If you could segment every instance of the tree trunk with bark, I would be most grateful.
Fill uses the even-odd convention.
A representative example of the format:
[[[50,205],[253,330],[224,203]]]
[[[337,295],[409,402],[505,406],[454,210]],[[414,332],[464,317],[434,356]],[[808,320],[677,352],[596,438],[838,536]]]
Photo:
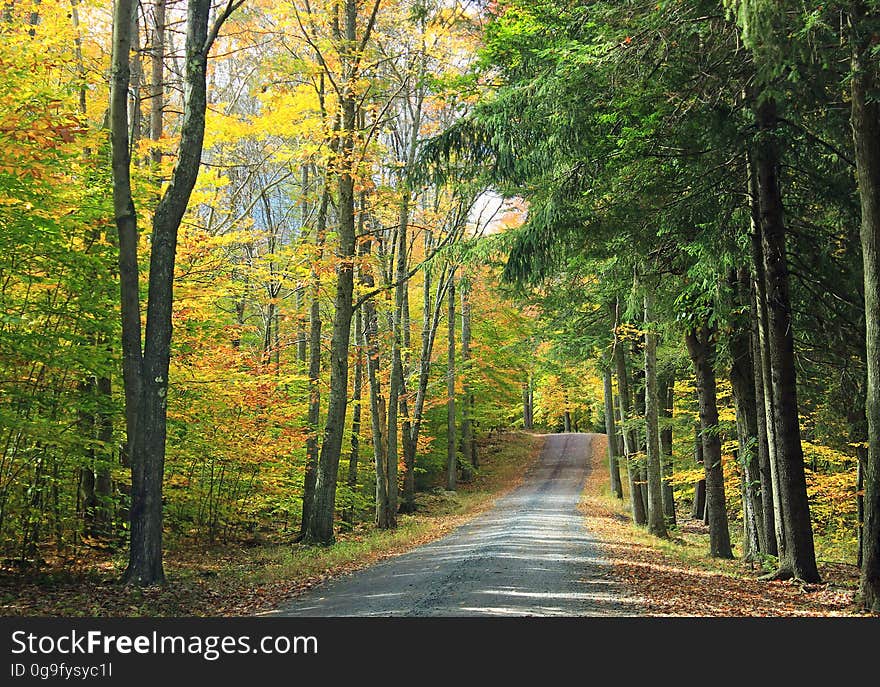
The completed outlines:
[[[348,401],[348,353],[353,312],[354,262],[356,246],[355,187],[356,164],[355,145],[358,132],[359,97],[356,91],[362,49],[370,37],[375,19],[375,11],[370,17],[359,42],[357,34],[358,3],[354,0],[344,0],[341,6],[343,21],[335,36],[338,45],[341,66],[340,109],[341,113],[340,142],[338,157],[337,211],[338,217],[336,254],[338,262],[333,324],[330,348],[330,381],[327,415],[319,461],[313,510],[308,524],[306,540],[329,545],[334,542],[334,527],[336,488],[344,436]],[[389,496],[393,488],[396,501],[396,485],[388,485]]]
[[[151,151],[151,161],[154,167],[154,172],[158,178],[163,155],[159,143],[162,139],[164,119],[164,78],[166,14],[166,0],[153,0],[153,29],[151,43],[150,123],[150,138],[155,144]]]
[[[649,532],[659,537],[668,537],[663,509],[662,486],[662,476],[659,428],[659,402],[656,366],[657,334],[653,329],[653,296],[647,293],[644,297],[644,321],[646,326],[644,356],[645,372],[645,407],[648,503],[647,511]]]
[[[136,214],[131,193],[129,119],[127,104],[131,73],[129,63],[133,37],[130,31],[136,5],[130,0],[118,0],[114,9],[110,117],[114,207],[119,238],[119,257],[123,336],[124,379],[126,388],[128,447],[132,473],[130,551],[125,577],[127,582],[145,586],[165,581],[162,560],[162,484],[164,472],[168,378],[172,324],[173,281],[178,230],[199,172],[204,136],[207,101],[207,56],[219,28],[237,5],[230,4],[220,12],[209,32],[208,18],[212,4],[207,0],[190,0],[187,7],[184,80],[184,106],[176,166],[154,213],[150,258],[145,335],[142,349],[138,274]]]
[[[751,304],[754,326],[752,333],[753,363],[755,370],[755,392],[757,419],[758,443],[764,528],[768,554],[778,556],[784,548],[784,537],[776,454],[776,444],[768,336],[768,327],[763,252],[761,237],[761,217],[757,179],[751,154],[748,160],[748,182],[750,213],[750,251],[752,263],[751,284]]]
[[[523,410],[523,415],[524,429],[529,430],[533,430],[533,416],[532,399],[531,380],[530,376],[522,386]]]
[[[320,448],[319,434],[320,408],[322,325],[320,306],[320,277],[329,202],[329,191],[325,181],[317,217],[314,238],[316,249],[316,254],[310,269],[309,297],[310,301],[309,318],[309,359],[308,378],[309,398],[307,420],[308,433],[306,441],[306,460],[302,504],[302,512],[300,538],[305,538],[313,509]]]
[[[633,457],[638,450],[636,440],[632,432],[623,428],[630,414],[631,403],[627,368],[625,354],[621,343],[618,339],[614,345],[614,355],[618,384],[618,400],[624,446],[624,454],[627,462],[632,516],[635,524],[642,525],[647,524],[647,517],[641,493],[641,486],[638,479],[638,468]]]
[[[758,552],[766,551],[765,529],[763,525],[763,510],[759,461],[757,451],[757,405],[755,395],[754,363],[752,359],[752,348],[750,330],[746,322],[732,322],[729,338],[729,347],[732,360],[730,374],[736,413],[738,444],[737,456],[740,464],[744,519],[743,558],[753,560]],[[737,299],[737,307],[745,306],[746,312],[751,312],[748,306],[750,299],[749,277],[745,269],[730,275],[729,281]]]
[[[381,391],[379,372],[378,320],[374,302],[370,299],[364,303],[364,342],[367,350],[366,361],[368,385],[370,392],[370,412],[376,480],[375,515],[376,526],[381,529],[389,529],[392,516],[388,499],[387,472],[385,465],[386,448],[385,443],[385,401]],[[372,288],[375,282],[371,272],[365,271],[362,278],[365,287]],[[369,241],[365,241],[363,254],[368,255],[371,249]]]
[[[408,197],[405,193],[400,210],[400,222],[396,234],[395,300],[391,326],[392,333],[391,372],[389,387],[385,466],[387,471],[387,478],[389,509],[394,515],[390,522],[392,527],[397,525],[398,495],[398,442],[399,434],[398,419],[401,408],[401,398],[405,393],[405,383],[402,358],[403,334],[407,263],[407,247]]]
[[[867,453],[860,462],[860,476],[863,482],[861,548],[860,602],[867,611],[880,612],[880,100],[876,97],[880,86],[880,71],[875,54],[880,13],[875,5],[869,9],[867,3],[857,0],[851,3],[850,14],[852,54],[852,109],[851,118],[861,209],[861,241],[863,260],[866,326],[867,382],[866,405],[868,444]]]
[[[476,444],[474,433],[473,419],[475,398],[469,382],[471,354],[471,312],[470,289],[467,279],[462,279],[460,286],[461,298],[461,341],[463,377],[462,412],[462,450],[463,478],[467,481],[472,478],[473,469],[478,467],[478,460]]]
[[[623,492],[618,457],[618,445],[615,418],[611,368],[604,368],[603,373],[603,383],[604,411],[607,440],[607,449],[609,464],[610,488],[615,497],[623,499]]]
[[[329,544],[335,540],[334,527],[336,488],[346,419],[348,387],[348,352],[353,311],[353,293],[354,279],[353,262],[355,247],[354,177],[351,168],[353,153],[356,104],[354,96],[349,94],[343,99],[342,148],[343,171],[338,179],[338,241],[336,256],[339,263],[336,269],[336,289],[330,351],[330,386],[328,400],[327,416],[318,463],[313,504],[306,526],[306,540],[316,543]]]
[[[721,443],[718,431],[718,414],[716,393],[714,340],[715,332],[705,327],[687,332],[686,337],[687,346],[695,371],[699,401],[700,431],[702,440],[706,490],[707,509],[709,518],[710,556],[721,558],[733,558],[731,546],[725,496],[723,471],[721,459]]]
[[[441,274],[438,280],[436,293],[433,300],[430,295],[433,278],[432,266],[428,265],[425,270],[424,277],[423,319],[418,381],[414,406],[409,430],[410,436],[409,440],[404,442],[404,483],[403,496],[400,512],[411,512],[415,507],[415,460],[430,375],[431,358],[442,315],[445,294],[450,282],[446,279],[445,270]],[[434,251],[433,238],[428,231],[425,240],[425,254],[429,255]]]
[[[674,392],[674,377],[664,377],[659,387],[659,396],[663,403],[661,410],[661,415],[668,424],[660,430],[660,442],[663,478],[663,509],[668,524],[676,525],[676,518],[674,494],[672,481],[673,477],[673,429],[670,423],[673,416]]]
[[[455,293],[454,274],[451,274],[447,295],[448,301],[448,318],[447,379],[447,490],[455,491],[457,487],[457,462],[455,396],[455,354],[456,350],[455,323]]]
[[[770,97],[757,104],[756,115],[759,134],[755,154],[756,173],[761,221],[761,232],[766,290],[771,378],[776,442],[776,457],[784,534],[784,546],[775,578],[794,578],[808,582],[820,581],[816,564],[799,424],[789,281],[786,251],[786,229],[778,173],[780,158],[776,132],[779,123],[775,103]]]
[[[355,315],[355,369],[353,395],[352,397],[353,413],[350,448],[347,485],[353,494],[357,487],[361,424],[362,420],[363,372],[364,365],[363,344],[363,309]],[[351,504],[346,510],[344,516],[347,523],[351,525],[354,521],[354,508]]]
[[[633,432],[635,437],[638,454],[638,478],[641,487],[640,491],[646,516],[648,511],[648,487],[647,464],[647,440],[646,433],[634,428]],[[645,385],[644,381],[645,375],[643,366],[636,369],[633,374],[632,384],[635,390],[634,397],[634,415],[641,418],[645,418]],[[633,355],[637,358],[644,353],[638,344],[633,345]]]

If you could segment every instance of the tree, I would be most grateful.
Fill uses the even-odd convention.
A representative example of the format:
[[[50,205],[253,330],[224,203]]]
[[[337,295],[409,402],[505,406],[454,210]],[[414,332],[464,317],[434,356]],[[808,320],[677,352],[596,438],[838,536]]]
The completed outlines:
[[[880,613],[880,104],[874,95],[880,85],[880,72],[876,64],[876,34],[880,15],[875,3],[855,0],[849,6],[850,36],[852,51],[852,126],[861,210],[861,241],[864,271],[867,365],[866,411],[868,428],[868,451],[862,470],[864,477],[863,533],[861,543],[861,566],[860,589],[861,602],[865,609]]]
[[[456,342],[455,313],[456,299],[454,277],[454,270],[450,275],[450,284],[447,292],[448,304],[447,322],[448,334],[447,361],[447,389],[446,397],[447,419],[447,429],[446,438],[447,442],[446,487],[448,491],[455,491],[457,487],[458,455],[456,433],[456,372]]]
[[[706,496],[710,536],[710,552],[712,556],[722,558],[732,558],[725,494],[721,450],[721,442],[718,433],[718,417],[714,360],[715,355],[713,337],[717,335],[711,328],[703,326],[686,332],[686,342],[696,375],[699,400],[700,432],[702,441],[706,486]]]
[[[470,286],[466,277],[460,281],[461,307],[461,340],[463,376],[462,405],[462,428],[461,432],[462,460],[465,482],[470,479],[474,469],[478,468],[478,459],[474,426],[474,415],[475,401],[470,379],[472,375],[471,364],[471,313]]]
[[[343,9],[343,21],[333,29],[341,68],[340,83],[336,86],[340,103],[340,146],[338,159],[339,171],[337,183],[338,237],[336,256],[338,260],[330,354],[330,385],[327,414],[316,479],[314,504],[306,529],[306,540],[327,545],[334,541],[334,520],[338,469],[342,449],[348,400],[348,352],[354,308],[354,262],[356,246],[355,183],[355,142],[358,106],[357,82],[360,77],[363,50],[370,39],[381,0],[374,3],[359,37],[358,34],[358,6],[355,0],[346,0]]]
[[[603,390],[605,425],[608,444],[607,449],[609,461],[610,489],[617,498],[623,499],[623,493],[617,454],[618,443],[617,438],[612,381],[612,374],[609,367],[604,367],[603,372]]]
[[[666,538],[668,536],[666,526],[662,495],[662,475],[659,426],[659,403],[656,364],[657,336],[653,330],[653,294],[647,292],[644,297],[644,317],[646,325],[644,362],[646,391],[645,396],[645,409],[647,450],[648,528],[653,535]]]
[[[162,561],[162,483],[164,471],[174,272],[177,234],[199,171],[204,136],[207,101],[207,59],[213,43],[224,22],[243,2],[230,0],[209,28],[210,1],[192,0],[187,4],[184,112],[176,167],[154,213],[144,340],[141,346],[141,310],[139,294],[137,218],[131,188],[128,97],[130,82],[129,56],[132,43],[131,25],[135,5],[129,0],[118,0],[114,11],[110,121],[114,207],[119,237],[119,260],[122,320],[123,371],[126,392],[128,448],[132,473],[130,554],[125,580],[136,585],[147,585],[165,582]]]
[[[614,356],[617,374],[619,413],[621,420],[624,449],[624,454],[626,458],[629,481],[632,517],[635,523],[641,525],[647,523],[647,515],[641,493],[641,486],[638,476],[637,464],[634,457],[638,450],[637,441],[634,434],[631,430],[626,429],[626,424],[631,412],[631,400],[626,361],[622,343],[616,339],[614,346]]]
[[[766,284],[768,332],[776,447],[776,461],[778,466],[784,534],[784,542],[777,577],[792,577],[812,582],[819,580],[815,557],[806,489],[798,414],[797,393],[785,234],[781,193],[778,179],[779,153],[775,138],[778,119],[775,101],[766,99],[756,106],[756,123],[759,134],[755,158],[759,205],[761,213],[760,229],[764,262],[763,267]]]

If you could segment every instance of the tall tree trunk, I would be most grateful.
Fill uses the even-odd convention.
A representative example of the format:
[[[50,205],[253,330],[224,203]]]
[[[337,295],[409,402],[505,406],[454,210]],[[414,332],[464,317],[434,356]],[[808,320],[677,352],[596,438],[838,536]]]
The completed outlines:
[[[397,230],[396,253],[397,260],[394,280],[396,284],[395,289],[395,304],[392,319],[392,368],[389,389],[386,467],[391,517],[391,527],[396,526],[396,518],[398,507],[398,420],[401,396],[405,394],[402,356],[403,338],[403,328],[407,265],[407,230],[409,198],[405,192],[400,211],[400,223]]]
[[[817,570],[805,476],[799,424],[789,282],[786,253],[786,232],[778,173],[780,158],[778,146],[775,139],[778,122],[775,102],[769,98],[758,104],[756,114],[759,133],[755,158],[761,220],[761,231],[766,287],[770,360],[776,443],[776,454],[785,542],[775,578],[794,578],[817,583],[820,578]]]
[[[737,454],[741,466],[744,524],[743,557],[748,560],[754,559],[757,553],[766,551],[765,529],[763,525],[763,511],[759,461],[757,451],[757,407],[755,395],[754,367],[750,332],[746,322],[732,322],[729,345],[732,362],[730,370],[730,377],[736,412],[737,433],[739,446]],[[751,312],[748,306],[751,294],[748,273],[742,269],[730,275],[730,284],[737,298],[737,307],[746,306],[746,312]]]
[[[673,477],[673,431],[670,423],[673,416],[674,392],[674,377],[664,377],[660,387],[659,397],[663,402],[660,415],[667,420],[667,425],[660,430],[660,441],[663,477],[663,510],[668,523],[674,525],[676,520],[674,493],[672,481]]]
[[[609,464],[610,486],[612,493],[618,498],[623,499],[623,493],[617,451],[618,446],[614,407],[611,367],[603,369],[603,385],[604,407],[606,434],[608,438],[607,449]]]
[[[714,332],[706,328],[701,328],[697,331],[691,330],[686,335],[686,343],[695,370],[699,400],[699,410],[706,484],[707,506],[709,516],[710,556],[721,558],[732,558],[721,457],[721,443],[718,431],[718,416],[714,362]]]
[[[386,405],[381,390],[379,377],[380,357],[378,338],[378,320],[374,301],[370,299],[364,303],[364,342],[367,350],[366,361],[368,385],[370,390],[370,411],[376,479],[376,502],[375,523],[378,528],[385,529],[390,528],[390,506],[388,498],[387,471],[385,465],[386,448],[385,443],[385,411]],[[371,271],[365,269],[361,279],[368,290],[374,286],[375,281]],[[362,255],[370,255],[372,241],[366,240],[362,245]]]
[[[638,478],[641,485],[640,491],[646,516],[648,511],[648,491],[646,434],[634,428],[633,432],[635,437],[638,454]],[[645,401],[644,366],[635,369],[632,382],[635,389],[634,398],[634,412],[637,417],[645,418]],[[637,357],[643,353],[638,345],[633,345],[633,355]]]
[[[778,555],[774,501],[773,474],[776,470],[771,464],[763,380],[760,342],[756,326],[751,335],[754,389],[755,394],[757,430],[756,449],[759,473],[762,512],[761,521],[763,532],[763,552],[773,556]]]
[[[529,429],[535,429],[535,382],[531,375],[529,375]]]
[[[91,403],[95,393],[96,381],[92,375],[81,381],[78,385],[78,391],[82,399],[82,406],[78,413],[78,432],[87,442],[84,447],[83,456],[84,464],[79,469],[78,515],[82,516],[83,524],[83,533],[90,536],[95,536],[95,524],[97,505],[94,468],[95,460],[95,450],[93,442],[95,435],[95,416],[93,412],[83,409]]]
[[[644,321],[646,326],[644,355],[645,373],[645,410],[646,432],[648,511],[648,528],[650,533],[663,538],[668,537],[663,509],[662,488],[662,477],[659,430],[659,401],[657,384],[656,361],[657,336],[653,328],[653,296],[647,292],[644,298]]]
[[[430,374],[430,359],[433,346],[433,339],[439,318],[431,298],[432,279],[433,273],[429,264],[423,271],[423,297],[421,343],[419,359],[419,372],[414,406],[409,429],[409,437],[404,443],[404,468],[403,491],[399,512],[406,513],[413,512],[415,508],[415,462],[425,397]],[[429,256],[433,249],[433,238],[431,232],[427,230],[424,241],[425,256]]]
[[[355,315],[355,348],[356,352],[354,384],[352,400],[353,406],[353,414],[347,484],[352,493],[357,489],[360,437],[362,417],[363,373],[364,361],[362,341],[363,337],[363,309]],[[351,504],[345,512],[345,521],[351,525],[354,521],[354,509]]]
[[[448,301],[448,337],[447,360],[447,490],[455,491],[457,487],[457,462],[455,396],[455,354],[456,350],[455,331],[455,288],[454,269],[450,275],[450,282],[447,295]]]
[[[207,0],[190,0],[187,8],[184,110],[176,166],[154,214],[151,246],[145,335],[143,350],[140,345],[140,314],[137,265],[137,225],[131,190],[127,102],[130,74],[128,63],[132,43],[131,24],[135,4],[129,0],[118,0],[114,12],[110,123],[114,188],[114,207],[120,242],[121,297],[123,318],[123,351],[126,386],[133,383],[134,389],[126,389],[126,401],[135,403],[133,434],[129,436],[132,476],[130,555],[125,577],[127,582],[144,585],[163,582],[162,549],[162,483],[164,471],[167,401],[174,271],[178,230],[198,174],[204,137],[207,85],[206,78],[207,58],[216,30],[208,31],[208,19],[211,3]],[[235,7],[230,6],[219,15],[214,28],[218,28]]]
[[[313,511],[317,478],[320,444],[319,440],[321,365],[322,327],[320,306],[321,274],[327,218],[329,203],[329,190],[325,179],[317,217],[314,237],[316,253],[310,269],[309,282],[309,359],[308,380],[309,396],[307,420],[308,433],[306,441],[306,460],[303,489],[301,526],[299,538],[304,538],[307,534],[308,525]]]
[[[339,35],[343,78],[341,100],[341,144],[339,154],[341,169],[339,174],[337,203],[338,213],[337,275],[334,316],[330,352],[330,382],[327,417],[319,461],[314,504],[307,531],[307,540],[327,544],[334,542],[334,525],[336,488],[345,428],[348,398],[348,352],[353,311],[354,267],[356,241],[354,149],[357,125],[358,96],[355,91],[359,59],[357,55],[357,0],[345,0],[343,4],[344,24],[344,35]],[[364,41],[370,36],[368,27]]]
[[[857,464],[856,485],[857,495],[856,499],[857,507],[857,522],[858,526],[857,547],[857,566],[861,569],[864,563],[865,536],[864,525],[865,506],[864,491],[864,466],[867,461],[867,448],[858,448],[857,451],[858,460]]]
[[[144,77],[143,72],[142,55],[140,43],[140,14],[136,9],[132,12],[130,33],[132,44],[132,50],[129,57],[130,73],[129,101],[128,105],[129,111],[129,139],[130,152],[135,150],[142,137],[143,133],[142,89]]]
[[[759,443],[758,448],[765,534],[768,554],[778,556],[784,548],[784,534],[782,520],[782,511],[776,453],[776,440],[770,364],[767,308],[766,303],[766,286],[761,231],[761,218],[757,178],[751,153],[747,168],[750,212],[750,251],[752,263],[751,286],[751,303],[754,325],[752,333],[753,363],[755,367],[755,393]]]
[[[126,445],[123,452],[125,465],[130,464],[137,432],[141,379],[142,339],[138,263],[138,236],[137,217],[132,196],[128,122],[128,96],[130,77],[129,55],[132,43],[131,16],[136,4],[131,0],[117,0],[114,13],[110,116],[114,210],[118,234],[122,332],[123,378],[126,424]]]
[[[411,92],[406,93],[407,111],[411,116],[401,179],[401,202],[399,208],[399,229],[401,233],[398,251],[398,261],[396,299],[400,333],[395,334],[395,341],[402,344],[405,354],[398,353],[400,364],[400,386],[399,411],[403,417],[402,428],[403,462],[404,473],[402,498],[400,508],[401,512],[411,512],[415,507],[414,467],[417,437],[414,430],[415,418],[409,416],[407,383],[410,378],[410,360],[411,340],[409,298],[409,281],[407,275],[407,239],[412,193],[409,187],[409,175],[412,171],[420,137],[421,121],[425,92],[422,80],[426,66],[426,54],[424,48],[424,24],[422,24],[422,49],[417,60],[417,67],[413,76],[416,84],[415,103],[410,107]],[[397,480],[395,463],[395,485]]]
[[[642,498],[638,475],[638,468],[634,459],[634,455],[638,450],[635,436],[632,432],[624,429],[623,425],[629,418],[631,405],[627,366],[624,350],[621,342],[617,340],[614,345],[614,355],[618,384],[618,401],[621,420],[624,445],[624,454],[627,462],[632,516],[635,524],[642,525],[647,524],[647,516]]]
[[[472,469],[478,467],[478,461],[473,423],[474,403],[474,395],[470,385],[471,339],[471,312],[470,287],[467,279],[462,279],[460,284],[461,300],[461,340],[463,379],[462,434],[462,456],[464,475],[466,481],[472,478]]]
[[[861,225],[860,232],[863,260],[866,325],[867,379],[866,408],[868,431],[868,449],[864,461],[860,461],[863,484],[861,550],[860,601],[865,610],[880,612],[880,102],[876,96],[880,85],[880,70],[877,65],[875,50],[880,13],[874,5],[870,10],[864,1],[854,0],[850,11],[852,55],[852,110],[851,117],[861,210]]]
[[[392,526],[396,525],[396,515],[398,507],[398,448],[398,415],[401,410],[401,400],[406,394],[402,354],[404,344],[404,327],[409,318],[404,310],[408,309],[407,286],[408,248],[408,231],[410,200],[410,191],[404,187],[398,214],[399,221],[396,236],[395,303],[392,326],[392,371],[389,389],[386,469],[388,473],[387,481],[389,490],[390,509],[392,513]],[[404,452],[411,436],[411,423],[407,421],[403,429],[408,436],[404,439]],[[416,129],[410,142],[410,146],[413,156],[418,134]],[[406,164],[412,164],[409,155]],[[411,508],[411,501],[407,505],[407,509]]]

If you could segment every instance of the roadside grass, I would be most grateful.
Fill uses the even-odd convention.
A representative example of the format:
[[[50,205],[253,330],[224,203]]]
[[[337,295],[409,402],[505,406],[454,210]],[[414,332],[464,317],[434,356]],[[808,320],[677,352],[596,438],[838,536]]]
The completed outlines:
[[[369,523],[341,532],[333,546],[312,546],[275,542],[250,547],[237,542],[215,547],[193,543],[170,550],[165,557],[167,585],[142,589],[121,585],[118,581],[124,565],[123,558],[98,558],[75,569],[45,569],[28,576],[15,571],[0,571],[0,615],[157,617],[162,616],[234,616],[259,614],[271,611],[288,599],[332,577],[345,574],[436,539],[489,508],[497,498],[516,487],[541,452],[543,436],[514,431],[496,435],[480,442],[481,466],[474,479],[453,493],[437,489],[417,495],[418,510],[413,514],[400,516],[397,530],[379,531]]]
[[[453,493],[437,488],[417,495],[417,511],[413,514],[399,515],[396,530],[378,530],[370,524],[361,524],[349,531],[339,533],[333,546],[284,545],[264,546],[253,559],[255,567],[229,571],[256,583],[274,583],[287,580],[305,580],[314,584],[341,573],[347,573],[437,539],[491,507],[496,499],[519,485],[528,467],[538,458],[544,439],[539,435],[518,432],[500,435],[496,442],[483,442],[481,449],[483,461],[472,481],[459,484],[459,490]]]
[[[795,616],[859,615],[854,603],[854,588],[858,572],[855,566],[835,563],[819,563],[823,584],[809,585],[794,581],[770,582],[757,580],[773,564],[767,560],[767,567],[742,561],[737,528],[732,524],[735,560],[713,559],[708,553],[708,529],[701,521],[691,519],[688,513],[678,513],[678,525],[671,529],[669,539],[658,538],[632,523],[629,508],[629,490],[623,469],[624,499],[618,499],[610,492],[608,477],[606,440],[602,437],[594,440],[593,462],[579,507],[584,514],[586,527],[598,540],[605,556],[614,567],[616,575],[641,602],[645,615],[714,616]]]

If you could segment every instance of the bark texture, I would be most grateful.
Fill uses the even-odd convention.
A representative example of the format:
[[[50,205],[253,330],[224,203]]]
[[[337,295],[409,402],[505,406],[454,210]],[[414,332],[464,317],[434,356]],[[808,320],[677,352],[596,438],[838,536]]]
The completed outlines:
[[[648,503],[648,530],[657,537],[668,537],[663,509],[662,488],[662,476],[659,429],[659,401],[656,365],[657,335],[653,330],[652,297],[649,293],[644,296],[644,316],[646,329],[644,354],[645,374],[645,407],[646,429]]]
[[[856,1],[851,6],[852,48],[852,124],[861,208],[861,240],[863,259],[866,325],[867,375],[866,410],[868,429],[868,449],[860,470],[864,496],[860,508],[862,516],[860,598],[864,609],[880,613],[880,102],[877,98],[880,75],[873,49],[880,24],[880,15],[876,8],[869,10],[866,2]]]
[[[672,483],[673,475],[673,431],[671,425],[668,424],[660,430],[660,440],[663,477],[663,503],[664,513],[668,524],[674,525],[676,521],[674,491]],[[660,398],[663,403],[661,410],[661,415],[669,424],[673,416],[674,394],[674,378],[664,378],[659,387],[660,391]]]
[[[615,420],[614,403],[612,381],[612,374],[610,368],[605,368],[603,372],[603,382],[604,410],[606,433],[608,440],[607,450],[609,463],[610,487],[613,494],[618,498],[623,499],[623,492],[618,457],[618,451],[617,430]]]
[[[456,348],[455,325],[455,286],[452,276],[447,295],[448,303],[448,315],[447,320],[448,328],[447,368],[447,490],[454,491],[457,487],[457,469],[455,391],[455,356]]]
[[[632,432],[622,428],[624,451],[627,467],[630,491],[631,509],[634,523],[641,525],[647,524],[647,515],[642,497],[638,474],[638,468],[634,457],[638,450],[637,439]],[[625,353],[620,341],[616,341],[614,348],[614,355],[618,384],[618,397],[619,411],[622,425],[627,422],[631,412],[631,401]]]
[[[702,327],[686,334],[687,347],[695,370],[699,400],[700,432],[702,441],[710,540],[710,556],[721,558],[732,558],[721,457],[721,443],[718,431],[718,417],[714,355],[713,331]]]
[[[466,473],[466,478],[470,480],[474,468],[478,467],[478,460],[473,418],[474,414],[475,398],[469,382],[471,358],[471,312],[470,289],[468,282],[465,278],[461,284],[461,338],[463,390],[462,397],[462,434],[461,438],[463,469]]]
[[[184,104],[176,166],[154,212],[144,340],[141,348],[141,318],[138,287],[137,226],[131,191],[129,139],[129,115],[126,102],[131,76],[129,61],[133,38],[131,27],[136,7],[131,0],[118,0],[114,10],[110,115],[114,204],[120,247],[119,259],[123,336],[123,359],[128,439],[126,444],[132,470],[130,552],[124,580],[141,586],[164,582],[162,559],[162,484],[164,473],[168,379],[172,325],[173,282],[178,231],[199,171],[203,146],[207,100],[207,56],[220,25],[236,7],[230,3],[219,15],[209,33],[209,0],[190,0],[187,6],[184,75]]]
[[[792,317],[786,249],[786,229],[778,173],[780,157],[776,134],[778,119],[775,101],[767,98],[757,105],[756,116],[759,133],[755,157],[761,224],[761,234],[765,275],[769,349],[776,446],[776,459],[784,535],[784,543],[776,576],[782,578],[793,577],[808,582],[820,581],[816,564],[800,434],[792,326]]]

